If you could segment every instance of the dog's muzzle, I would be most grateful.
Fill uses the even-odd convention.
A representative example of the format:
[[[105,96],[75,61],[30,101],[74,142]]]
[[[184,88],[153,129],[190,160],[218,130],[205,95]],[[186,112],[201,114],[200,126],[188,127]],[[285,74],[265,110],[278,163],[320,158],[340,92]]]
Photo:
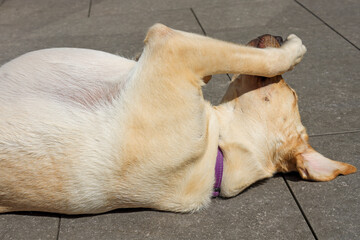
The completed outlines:
[[[250,46],[258,48],[261,48],[272,47],[276,48],[280,47],[283,43],[284,42],[282,37],[280,36],[273,36],[269,34],[265,34],[263,35],[258,37],[250,41],[247,45]]]

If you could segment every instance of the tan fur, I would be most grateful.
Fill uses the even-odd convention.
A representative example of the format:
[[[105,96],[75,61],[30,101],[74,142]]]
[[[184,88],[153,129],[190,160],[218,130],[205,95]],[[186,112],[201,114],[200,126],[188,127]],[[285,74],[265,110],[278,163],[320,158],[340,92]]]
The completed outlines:
[[[220,137],[219,144],[225,151],[225,165],[224,182],[222,186],[222,195],[229,197],[237,194],[255,181],[271,176],[276,172],[287,172],[298,171],[303,179],[319,181],[330,181],[340,174],[345,175],[356,172],[356,168],[350,164],[333,161],[324,157],[313,149],[308,143],[309,139],[305,128],[301,122],[297,103],[298,98],[294,90],[289,87],[280,75],[270,78],[245,75],[235,75],[222,101],[221,105],[216,108],[224,121],[220,125]],[[275,38],[268,36],[262,36],[262,44],[266,47],[280,47]],[[254,46],[259,45],[257,38],[248,44]],[[314,170],[314,165],[323,165],[319,172]],[[309,153],[316,155],[312,160]],[[223,115],[231,115],[226,117]]]
[[[145,39],[145,48],[138,62],[96,51],[79,49],[49,49],[26,54],[0,67],[0,103],[0,212],[27,210],[46,211],[70,214],[99,213],[118,208],[143,207],[179,212],[195,211],[204,207],[210,203],[214,179],[214,168],[218,144],[224,150],[225,162],[221,196],[234,196],[259,179],[272,176],[277,171],[290,171],[313,165],[312,158],[303,152],[308,148],[305,128],[301,125],[295,94],[278,75],[292,68],[300,61],[306,50],[300,39],[292,34],[281,48],[260,49],[238,45],[171,29],[161,24],[156,24],[149,31]],[[243,75],[234,77],[221,105],[214,107],[203,99],[201,86],[210,80],[212,74],[219,73],[251,74],[275,78],[265,79]],[[300,153],[306,161],[297,167],[296,158]],[[336,172],[346,174],[353,172],[353,168]],[[319,170],[307,171],[318,176]]]

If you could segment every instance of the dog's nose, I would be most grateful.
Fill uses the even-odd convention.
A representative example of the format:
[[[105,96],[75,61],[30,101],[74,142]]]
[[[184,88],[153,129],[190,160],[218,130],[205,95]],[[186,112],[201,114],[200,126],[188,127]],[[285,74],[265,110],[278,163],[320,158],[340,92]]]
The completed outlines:
[[[275,36],[273,37],[277,40],[280,45],[280,47],[283,43],[283,38],[280,36]]]

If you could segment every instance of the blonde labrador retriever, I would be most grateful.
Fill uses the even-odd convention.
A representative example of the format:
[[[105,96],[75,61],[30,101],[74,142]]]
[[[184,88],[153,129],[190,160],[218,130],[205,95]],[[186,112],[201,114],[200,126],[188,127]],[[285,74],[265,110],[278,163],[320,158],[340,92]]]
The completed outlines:
[[[255,182],[279,172],[299,171],[302,178],[319,181],[328,181],[340,174],[355,173],[356,168],[348,164],[330,160],[313,150],[308,143],[308,136],[300,120],[295,92],[286,84],[280,75],[292,68],[301,60],[306,50],[300,39],[292,34],[280,48],[271,36],[264,36],[249,44],[257,47],[273,46],[265,49],[238,45],[172,29],[157,23],[147,33],[144,50],[138,62],[99,51],[65,48],[41,50],[25,54],[0,67],[0,212],[21,211],[44,211],[71,214],[99,213],[118,208],[143,207],[176,212],[196,211],[208,205],[213,194],[214,183],[219,184],[221,197],[230,197],[236,195]],[[248,74],[234,76],[221,105],[213,107],[203,99],[201,87],[212,75],[221,73]],[[214,174],[215,163],[223,164],[223,172],[220,166]]]

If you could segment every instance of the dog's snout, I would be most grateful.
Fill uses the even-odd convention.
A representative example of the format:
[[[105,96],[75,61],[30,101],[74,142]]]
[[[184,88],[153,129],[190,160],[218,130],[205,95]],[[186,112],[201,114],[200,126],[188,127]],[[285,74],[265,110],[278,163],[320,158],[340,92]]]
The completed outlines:
[[[280,36],[274,36],[276,40],[277,40],[280,45],[281,47],[283,43],[284,42],[282,37]]]
[[[259,48],[274,47],[276,48],[281,46],[284,42],[283,38],[280,36],[276,36],[269,34],[264,34],[249,42],[247,45],[250,46]]]

